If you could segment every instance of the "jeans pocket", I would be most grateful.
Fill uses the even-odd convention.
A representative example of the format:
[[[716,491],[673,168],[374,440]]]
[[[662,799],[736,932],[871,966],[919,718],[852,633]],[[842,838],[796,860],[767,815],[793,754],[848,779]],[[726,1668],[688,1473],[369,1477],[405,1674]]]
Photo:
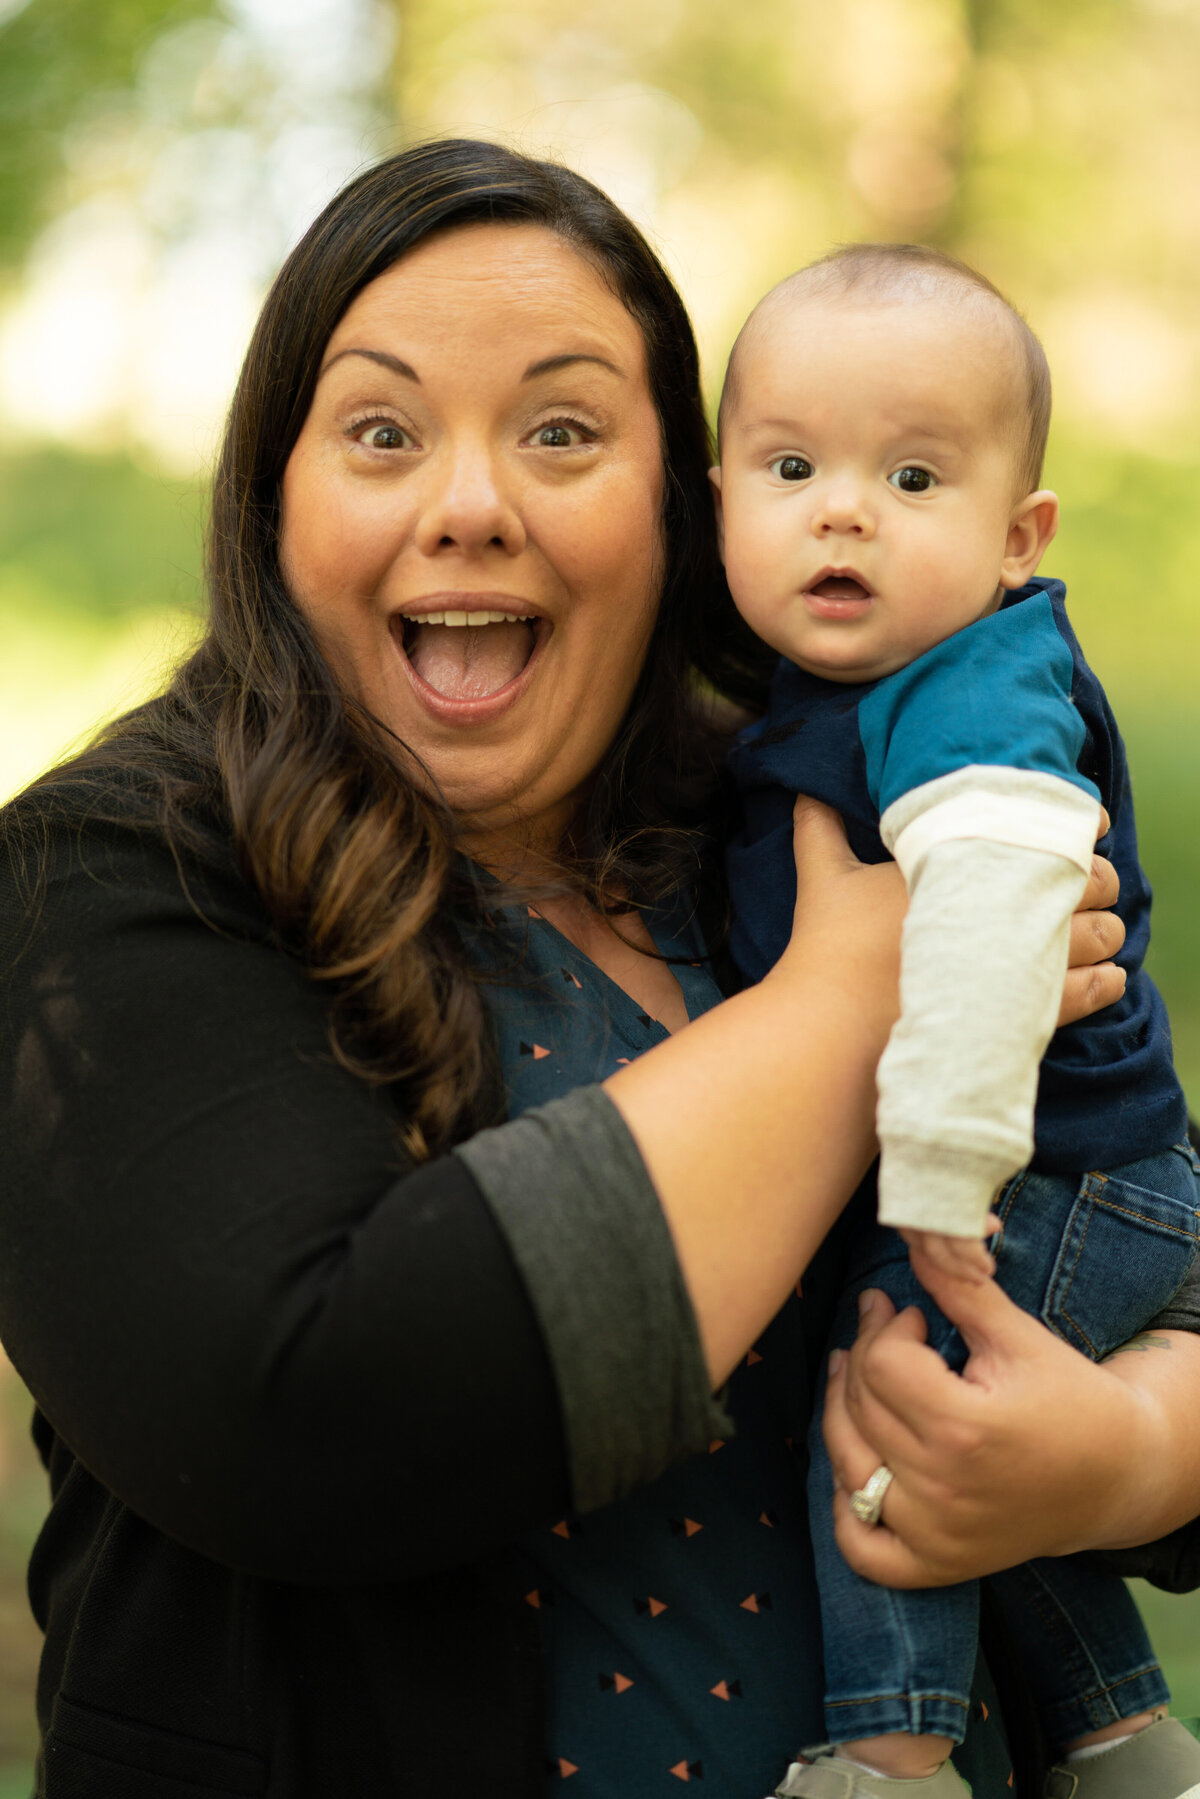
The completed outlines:
[[[1086,1173],[1078,1188],[1046,1292],[1041,1318],[1051,1329],[1095,1361],[1102,1358],[1145,1326],[1172,1298],[1183,1282],[1200,1245],[1200,1190],[1188,1162],[1170,1153],[1147,1164],[1131,1164],[1114,1171]],[[1165,1169],[1166,1177],[1153,1186],[1140,1184],[1139,1174],[1152,1175],[1157,1176]]]

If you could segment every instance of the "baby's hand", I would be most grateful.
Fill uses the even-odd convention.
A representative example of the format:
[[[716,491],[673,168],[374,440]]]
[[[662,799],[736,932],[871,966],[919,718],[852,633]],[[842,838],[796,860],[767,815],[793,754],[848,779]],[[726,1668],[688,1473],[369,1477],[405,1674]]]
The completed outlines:
[[[927,1257],[934,1267],[946,1275],[978,1284],[994,1275],[996,1264],[983,1241],[928,1231],[902,1228],[899,1233],[910,1248]],[[1000,1228],[999,1220],[991,1214],[987,1222],[992,1231]]]

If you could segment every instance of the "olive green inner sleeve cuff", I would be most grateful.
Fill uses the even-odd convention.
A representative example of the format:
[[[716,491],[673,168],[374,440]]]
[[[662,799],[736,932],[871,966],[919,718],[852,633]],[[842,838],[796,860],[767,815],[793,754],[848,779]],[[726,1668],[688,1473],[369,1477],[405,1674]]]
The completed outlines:
[[[602,1506],[657,1478],[666,1468],[734,1432],[730,1418],[710,1391],[698,1329],[655,1189],[623,1119],[601,1088],[591,1085],[472,1138],[455,1151],[468,1165],[509,1244],[544,1333],[561,1401],[575,1508],[582,1512]]]

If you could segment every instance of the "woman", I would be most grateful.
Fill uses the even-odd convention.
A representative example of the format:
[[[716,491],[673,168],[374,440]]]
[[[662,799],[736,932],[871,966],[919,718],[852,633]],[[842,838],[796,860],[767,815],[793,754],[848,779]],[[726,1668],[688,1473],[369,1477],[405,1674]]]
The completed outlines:
[[[249,349],[218,474],[211,541],[212,627],[171,688],[17,803],[6,816],[3,1236],[0,1327],[34,1397],[55,1500],[30,1573],[43,1628],[41,1793],[165,1799],[216,1793],[426,1795],[454,1785],[531,1796],[549,1771],[589,1791],[633,1793],[706,1772],[688,1737],[666,1765],[602,1773],[620,1701],[659,1745],[666,1718],[707,1733],[728,1792],[762,1788],[720,1717],[771,1718],[784,1760],[803,1735],[816,1625],[782,1421],[804,1416],[804,1348],[821,1307],[784,1304],[871,1157],[872,1070],[893,1018],[899,896],[893,870],[859,868],[826,814],[801,810],[801,892],[792,947],[762,986],[717,1006],[695,919],[711,912],[712,779],[721,740],[697,693],[753,700],[762,668],[717,583],[694,349],[680,302],[632,226],[585,182],[486,145],[429,145],[370,170],[332,203],[283,268]],[[1200,1488],[1180,1462],[1146,1495],[1113,1466],[1102,1543],[1180,1523]],[[554,1732],[577,1713],[589,1767],[544,1733],[539,1636],[548,1648]],[[757,1568],[770,1548],[772,1580],[712,1614],[732,1554]],[[1009,1459],[1069,1486],[1030,1425]],[[730,1387],[739,1436],[712,1392],[741,1363],[769,1378]],[[1146,1365],[1135,1404],[1187,1413]],[[1074,1408],[1114,1417],[1117,1400],[1075,1382]],[[697,1480],[714,1521],[689,1509]]]

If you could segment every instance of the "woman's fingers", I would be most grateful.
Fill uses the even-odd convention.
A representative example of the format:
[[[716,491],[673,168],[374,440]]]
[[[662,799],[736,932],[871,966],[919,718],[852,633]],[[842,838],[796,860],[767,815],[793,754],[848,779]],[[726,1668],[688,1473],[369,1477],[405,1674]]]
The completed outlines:
[[[1058,1020],[1060,1027],[1089,1016],[1118,1000],[1125,988],[1125,974],[1111,961],[1124,944],[1125,926],[1117,914],[1111,910],[1119,896],[1119,878],[1112,862],[1093,854],[1090,875],[1070,924],[1068,970]],[[1108,812],[1101,807],[1098,838],[1110,829]]]
[[[940,1552],[947,1546],[937,1505],[914,1502],[913,1493],[928,1493],[931,1483],[923,1471],[930,1456],[901,1413],[879,1400],[871,1388],[870,1369],[887,1368],[903,1390],[906,1370],[916,1358],[923,1376],[917,1387],[929,1412],[929,1379],[955,1380],[935,1353],[924,1344],[924,1320],[914,1308],[897,1315],[889,1302],[879,1293],[861,1323],[855,1350],[836,1359],[827,1388],[823,1430],[837,1485],[831,1497],[837,1541],[850,1564],[864,1576],[899,1588],[945,1584],[959,1577],[957,1569]],[[891,1470],[894,1478],[884,1498],[880,1523],[866,1526],[850,1510],[850,1495],[867,1481],[881,1462]],[[939,1515],[939,1529],[931,1537],[926,1527],[931,1511]]]
[[[907,1334],[886,1335],[870,1353],[852,1352],[845,1385],[847,1413],[856,1430],[878,1451],[875,1461],[899,1454],[914,1468],[923,1469],[960,1448],[976,1405],[976,1395],[965,1390],[962,1378],[950,1371],[938,1353],[916,1338],[914,1327],[909,1323]],[[918,1315],[912,1312],[901,1315],[908,1321]]]
[[[1071,967],[1066,974],[1057,1023],[1061,1026],[1076,1022],[1091,1015],[1116,1002],[1124,994],[1127,978],[1125,971],[1114,963],[1106,962],[1089,967]]]
[[[880,1463],[885,1463],[897,1474],[916,1465],[923,1458],[923,1447],[909,1419],[880,1399],[868,1384],[847,1379],[845,1362],[827,1383],[823,1433],[837,1483],[850,1493],[863,1485]]]
[[[1100,909],[1110,909],[1119,898],[1120,884],[1116,869],[1112,863],[1103,857],[1093,853],[1089,878],[1079,902],[1079,910]],[[1104,813],[1102,822],[1107,826],[1107,814]]]
[[[838,1483],[849,1492],[862,1485],[882,1460],[897,1473],[902,1465],[910,1465],[920,1453],[921,1441],[904,1412],[876,1394],[871,1373],[873,1367],[886,1372],[892,1381],[911,1358],[928,1359],[945,1375],[945,1365],[925,1343],[925,1322],[919,1311],[912,1307],[899,1315],[883,1293],[873,1292],[871,1308],[860,1318],[859,1334],[853,1351],[835,1353],[827,1385],[823,1427],[825,1442]]]
[[[1111,862],[1094,854],[1089,879],[1070,923],[1068,969],[1058,1019],[1060,1027],[1087,1017],[1120,999],[1125,987],[1126,974],[1111,961],[1125,943],[1125,924],[1111,908],[1119,897],[1119,878]],[[1108,813],[1101,808],[1099,836],[1109,829]]]
[[[862,867],[851,851],[841,817],[833,808],[806,795],[798,795],[793,811],[794,849],[799,879],[825,872]]]
[[[951,1584],[959,1577],[955,1570],[921,1553],[906,1540],[903,1497],[894,1483],[885,1500],[883,1520],[874,1527],[864,1525],[851,1513],[848,1495],[842,1491],[835,1493],[833,1501],[835,1534],[842,1553],[857,1573],[880,1584],[900,1588],[924,1587]],[[887,1521],[893,1516],[897,1526],[894,1530]]]
[[[925,1566],[905,1544],[882,1525],[870,1530],[854,1518],[843,1495],[839,1494],[835,1496],[834,1529],[838,1545],[848,1564],[861,1576],[878,1584],[902,1589],[949,1583],[931,1580]]]
[[[1069,933],[1069,967],[1077,968],[1111,960],[1121,949],[1126,935],[1124,923],[1116,913],[1108,910],[1078,910],[1072,915]]]

